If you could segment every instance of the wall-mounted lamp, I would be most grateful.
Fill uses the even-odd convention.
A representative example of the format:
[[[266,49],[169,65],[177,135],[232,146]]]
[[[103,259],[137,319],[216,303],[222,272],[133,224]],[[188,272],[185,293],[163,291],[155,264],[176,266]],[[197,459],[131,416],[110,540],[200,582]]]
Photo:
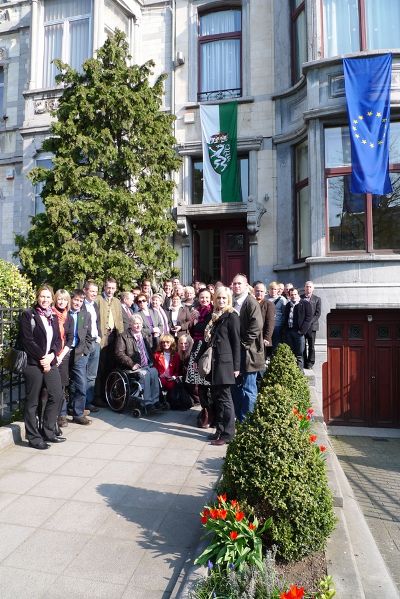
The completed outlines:
[[[181,66],[185,64],[185,58],[183,52],[180,51],[176,53],[175,67],[176,66]]]

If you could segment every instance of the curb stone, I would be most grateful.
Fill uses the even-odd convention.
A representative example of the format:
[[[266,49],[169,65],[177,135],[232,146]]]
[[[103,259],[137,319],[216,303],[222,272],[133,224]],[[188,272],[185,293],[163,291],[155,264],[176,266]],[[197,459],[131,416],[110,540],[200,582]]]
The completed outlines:
[[[10,446],[21,442],[24,437],[25,433],[25,428],[23,422],[14,422],[9,425],[4,426],[0,427],[0,452],[6,449]]]

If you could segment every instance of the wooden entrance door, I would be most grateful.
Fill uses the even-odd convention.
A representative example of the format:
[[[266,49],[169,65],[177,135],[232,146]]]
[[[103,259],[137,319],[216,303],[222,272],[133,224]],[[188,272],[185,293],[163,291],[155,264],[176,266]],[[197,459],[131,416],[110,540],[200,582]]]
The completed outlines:
[[[198,279],[206,283],[220,280],[229,286],[236,273],[248,273],[248,240],[245,222],[240,220],[224,221],[202,221],[192,224],[193,230],[193,279]]]
[[[398,400],[400,389],[400,310],[374,310],[334,310],[327,318],[327,342],[328,358],[323,368],[323,400],[325,421],[332,424],[385,427],[400,427],[400,412]]]

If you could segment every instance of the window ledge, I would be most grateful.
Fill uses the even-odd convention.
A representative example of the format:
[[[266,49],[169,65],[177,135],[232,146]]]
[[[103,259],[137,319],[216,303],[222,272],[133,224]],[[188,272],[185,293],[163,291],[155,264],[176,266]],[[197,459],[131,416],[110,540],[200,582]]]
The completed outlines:
[[[345,262],[383,262],[387,261],[392,262],[400,262],[400,253],[396,254],[387,254],[365,253],[366,254],[348,255],[335,255],[315,257],[310,257],[306,259],[306,264],[342,263]]]
[[[237,102],[241,104],[249,103],[253,103],[255,100],[254,96],[241,96],[241,97],[225,99],[221,100],[213,100],[202,102],[188,102],[183,105],[183,109],[193,109],[198,108],[202,105],[216,105],[223,104],[231,102]]]

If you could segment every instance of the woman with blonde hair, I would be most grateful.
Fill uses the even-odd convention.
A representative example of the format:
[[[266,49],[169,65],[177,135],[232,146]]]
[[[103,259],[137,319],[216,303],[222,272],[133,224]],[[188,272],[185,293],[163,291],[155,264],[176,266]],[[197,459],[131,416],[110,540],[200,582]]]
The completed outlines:
[[[69,352],[73,342],[74,332],[74,324],[73,319],[69,312],[71,305],[71,298],[69,293],[64,289],[58,289],[54,295],[54,304],[52,307],[53,314],[57,317],[60,331],[61,343],[61,350],[57,355],[56,359],[61,378],[61,382],[63,389],[63,401],[59,408],[58,423],[58,427],[64,427],[68,425],[67,414],[67,408],[65,396],[65,390],[69,383]]]
[[[154,366],[157,370],[163,390],[167,391],[167,400],[171,403],[173,398],[173,394],[180,371],[180,364],[179,355],[176,349],[176,344],[174,338],[169,334],[162,334],[157,349],[153,356]]]
[[[239,373],[240,367],[240,323],[238,314],[232,308],[232,294],[229,288],[220,285],[216,290],[214,301],[214,308],[211,320],[206,328],[204,337],[205,342],[198,357],[211,345],[213,349],[211,373],[207,376],[211,385],[211,393],[214,404],[216,432],[208,437],[214,445],[223,445],[231,440],[235,433],[235,411],[230,389]]]

